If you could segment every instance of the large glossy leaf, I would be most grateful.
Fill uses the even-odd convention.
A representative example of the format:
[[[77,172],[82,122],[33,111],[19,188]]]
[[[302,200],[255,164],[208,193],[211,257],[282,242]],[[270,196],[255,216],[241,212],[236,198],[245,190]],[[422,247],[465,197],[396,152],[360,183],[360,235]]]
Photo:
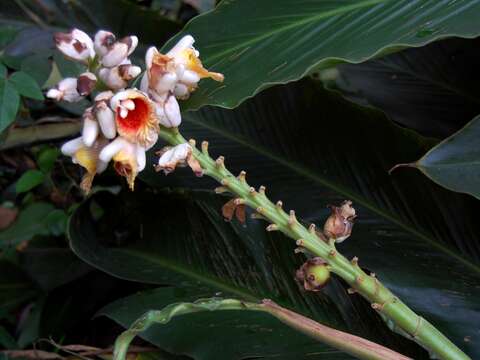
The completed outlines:
[[[254,312],[238,311],[200,313],[176,318],[171,323],[152,327],[140,336],[154,344],[171,352],[189,355],[197,359],[238,359],[247,357],[268,356],[284,359],[293,358],[299,358],[299,354],[311,351],[315,354],[304,358],[323,359],[351,359],[351,357],[338,351],[309,340],[306,336],[295,332],[280,323],[267,314]],[[129,327],[136,319],[151,309],[160,310],[173,302],[190,302],[196,300],[198,295],[204,297],[212,294],[212,290],[190,287],[186,289],[182,289],[175,287],[164,287],[138,294],[116,301],[100,311],[99,314],[108,316],[125,327]]]
[[[271,89],[233,111],[209,108],[186,116],[182,129],[187,137],[210,140],[212,155],[225,155],[227,166],[235,172],[246,169],[251,183],[256,186],[264,184],[274,200],[282,199],[287,208],[295,208],[300,216],[321,225],[327,214],[326,204],[348,198],[352,199],[359,212],[359,222],[355,227],[353,238],[340,246],[342,251],[368,258],[362,265],[370,268],[387,281],[404,299],[427,317],[441,324],[441,329],[461,344],[466,334],[476,338],[478,318],[474,321],[467,316],[478,316],[478,287],[479,225],[474,216],[478,211],[478,203],[471,197],[450,192],[434,184],[418,172],[398,170],[389,176],[388,171],[396,163],[413,161],[424,154],[433,143],[394,125],[380,112],[355,105],[311,82],[305,81],[300,83]],[[187,172],[180,172],[166,178],[152,172],[144,174],[146,180],[158,186],[214,187],[213,183],[196,179]],[[479,354],[480,350],[472,341],[464,344],[474,354]]]
[[[294,254],[294,242],[276,234],[265,233],[263,223],[249,220],[246,227],[223,221],[219,209],[226,199],[205,192],[166,194],[160,195],[138,192],[117,197],[102,194],[83,204],[70,219],[69,234],[73,251],[85,261],[113,275],[130,280],[176,286],[117,303],[109,314],[122,324],[127,325],[143,312],[178,301],[190,301],[199,297],[228,296],[254,301],[267,297],[327,324],[377,341],[404,353],[408,352],[417,358],[423,358],[424,352],[390,333],[365,302],[350,298],[344,287],[336,280],[330,282],[322,293],[304,294],[293,279],[295,270],[303,260]],[[153,329],[145,337],[170,351],[191,355],[199,359],[227,358],[238,359],[251,356],[274,355],[300,359],[309,358],[307,354],[319,352],[319,356],[326,354],[324,346],[285,329],[272,319],[246,313],[216,318],[206,313],[164,329]],[[92,200],[106,211],[102,218],[94,220],[91,214]],[[175,336],[182,332],[189,333],[186,337]],[[230,344],[235,337],[235,347],[221,344]],[[207,342],[205,336],[216,340]],[[205,333],[205,322],[210,325]]]
[[[21,268],[6,260],[0,258],[0,318],[5,317],[8,313],[10,311],[34,297],[37,293],[37,289],[29,277],[25,274]]]
[[[446,139],[425,154],[421,159],[414,163],[407,165],[416,167],[432,180],[445,187],[451,190],[470,194],[480,199],[480,151],[478,147],[478,142],[480,135],[480,116],[478,116],[457,133]]]
[[[191,108],[197,108],[208,103],[224,107],[234,107],[246,98],[273,84],[283,83],[298,79],[314,68],[324,68],[340,62],[350,62],[355,63],[408,46],[420,46],[439,38],[450,36],[475,37],[480,31],[476,15],[480,12],[480,0],[399,0],[395,1],[381,0],[330,0],[326,1],[306,0],[298,1],[276,0],[274,6],[269,1],[245,0],[222,1],[215,10],[195,18],[185,27],[183,33],[191,33],[198,41],[198,47],[207,66],[226,75],[224,84],[205,82],[188,103]],[[166,46],[172,45],[178,37]]]
[[[480,98],[478,94],[478,63],[480,59],[480,39],[462,39],[456,38],[439,41],[420,48],[409,49],[377,59],[371,60],[361,64],[343,64],[337,67],[338,74],[334,80],[335,84],[348,98],[358,102],[366,102],[385,111],[390,118],[395,121],[428,136],[443,138],[458,130],[480,112]],[[329,69],[324,74],[328,75]]]

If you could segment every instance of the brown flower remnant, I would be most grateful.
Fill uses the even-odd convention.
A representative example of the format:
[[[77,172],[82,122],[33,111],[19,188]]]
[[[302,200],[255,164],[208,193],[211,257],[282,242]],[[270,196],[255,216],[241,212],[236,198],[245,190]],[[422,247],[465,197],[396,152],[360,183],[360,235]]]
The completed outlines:
[[[246,219],[245,210],[245,206],[240,200],[242,199],[233,199],[229,201],[222,207],[222,213],[226,221],[231,221],[234,215],[241,224],[244,224]]]
[[[355,210],[352,206],[352,202],[349,200],[345,200],[339,207],[330,205],[331,214],[325,223],[323,229],[325,236],[329,239],[335,240],[335,242],[340,243],[342,242],[350,236],[356,216]]]

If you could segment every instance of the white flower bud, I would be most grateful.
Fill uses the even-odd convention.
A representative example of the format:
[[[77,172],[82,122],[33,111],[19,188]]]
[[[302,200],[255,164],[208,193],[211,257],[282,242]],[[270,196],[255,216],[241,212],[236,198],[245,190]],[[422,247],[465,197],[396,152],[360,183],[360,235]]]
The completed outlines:
[[[63,92],[62,92],[55,88],[51,88],[53,89],[49,89],[46,95],[47,97],[58,101],[62,100],[63,96]]]
[[[120,42],[115,42],[111,47],[106,54],[102,57],[101,62],[105,67],[113,67],[118,65],[124,61],[128,55],[129,48],[127,44]]]
[[[179,99],[185,99],[189,97],[189,91],[188,87],[185,84],[179,83],[178,82],[174,89],[174,95]]]
[[[103,101],[108,102],[113,96],[114,95],[112,91],[108,90],[109,91],[105,91],[98,93],[96,97],[94,98],[95,102],[98,102]]]
[[[187,35],[183,37],[177,42],[177,44],[166,54],[171,57],[175,57],[176,55],[184,50],[188,49],[192,47],[195,41],[193,37],[191,35]]]
[[[123,149],[129,147],[129,145],[128,141],[121,137],[118,137],[109,144],[103,148],[99,155],[99,159],[104,162],[108,163],[115,155]]]
[[[171,148],[164,152],[160,157],[158,162],[157,171],[163,170],[166,175],[171,172],[178,166],[185,166],[187,159],[191,154],[192,150],[190,145],[188,143],[184,143]]]
[[[67,156],[73,156],[77,150],[78,150],[84,145],[82,136],[69,141],[62,145],[61,150],[62,153]]]
[[[101,130],[103,134],[107,139],[111,139],[115,138],[116,134],[116,128],[114,112],[110,108],[105,101],[100,101],[95,105],[94,110],[96,118],[99,124]]]
[[[85,96],[90,94],[95,88],[97,80],[96,75],[90,72],[85,72],[78,77],[77,82],[77,91],[81,96]]]
[[[99,76],[100,78],[109,88],[114,90],[118,90],[122,89],[126,87],[128,83],[120,76],[118,71],[118,67],[113,67],[115,68],[101,68],[99,71]]]
[[[116,41],[116,38],[114,34],[108,31],[103,30],[99,30],[95,35],[94,40],[94,47],[97,54],[101,57],[102,57],[108,53],[108,52]]]
[[[86,146],[91,147],[97,138],[99,131],[99,127],[98,123],[94,117],[92,113],[92,108],[87,108],[83,116],[83,126],[82,135],[83,141]]]
[[[162,94],[173,90],[176,83],[178,79],[177,80],[177,75],[174,73],[166,73],[160,78],[159,79],[154,86],[153,90],[157,92],[158,94]]]
[[[136,150],[136,158],[139,172],[145,169],[146,163],[146,155],[145,148],[141,147],[142,146],[137,145]]]
[[[163,103],[164,104],[157,104],[156,108],[156,112],[159,119],[160,124],[164,126],[169,128],[174,127],[178,127],[181,123],[181,115],[180,108],[177,101],[175,97],[169,94]]]
[[[200,77],[196,72],[189,70],[185,70],[182,75],[182,76],[179,80],[184,83],[188,85],[195,85],[200,81]]]
[[[86,33],[82,31],[74,28],[71,32],[67,33],[61,33],[59,32],[54,34],[54,39],[57,47],[63,54],[72,59],[86,63],[95,56],[94,46],[92,40]]]
[[[141,73],[141,69],[140,67],[129,64],[122,64],[118,66],[118,72],[121,78],[127,81],[129,81],[135,78]]]
[[[55,89],[50,89],[47,93],[47,97],[60,101],[63,100],[69,102],[76,102],[82,99],[80,95],[77,90],[77,78],[65,78],[58,83]]]

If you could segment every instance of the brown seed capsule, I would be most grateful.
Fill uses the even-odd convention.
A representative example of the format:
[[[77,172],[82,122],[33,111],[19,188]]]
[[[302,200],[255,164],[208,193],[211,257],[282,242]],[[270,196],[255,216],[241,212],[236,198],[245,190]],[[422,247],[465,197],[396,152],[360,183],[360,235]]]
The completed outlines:
[[[319,291],[325,286],[328,281],[330,277],[330,271],[326,262],[318,257],[307,260],[296,273],[296,279],[303,283],[305,290],[310,291]]]
[[[339,207],[330,205],[331,210],[331,214],[325,223],[323,229],[325,236],[329,239],[334,239],[338,243],[342,242],[351,235],[351,233],[356,215],[355,210],[352,206],[352,201],[346,200]]]

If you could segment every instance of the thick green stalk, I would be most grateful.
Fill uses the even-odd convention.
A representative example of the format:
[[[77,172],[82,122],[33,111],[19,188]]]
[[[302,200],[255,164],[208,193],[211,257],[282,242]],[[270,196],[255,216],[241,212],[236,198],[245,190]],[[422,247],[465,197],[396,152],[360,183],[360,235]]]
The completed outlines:
[[[280,202],[276,204],[272,203],[261,190],[257,191],[247,183],[244,176],[235,177],[225,166],[223,156],[214,161],[208,154],[208,143],[203,142],[201,152],[193,146],[193,155],[198,161],[204,170],[204,174],[216,179],[225,188],[236,196],[240,202],[256,210],[259,215],[274,224],[276,229],[295,240],[300,249],[304,249],[328,262],[332,272],[344,279],[352,287],[351,292],[357,292],[370,302],[372,307],[384,318],[388,319],[392,329],[417,342],[438,358],[449,360],[465,360],[471,359],[430,323],[418,315],[400,300],[377,279],[373,274],[368,275],[358,266],[356,258],[349,260],[338,252],[333,243],[327,243],[315,229],[314,225],[308,229],[298,222],[293,211],[288,214],[283,210]],[[177,129],[162,129],[160,136],[170,144],[175,145],[187,142]]]

